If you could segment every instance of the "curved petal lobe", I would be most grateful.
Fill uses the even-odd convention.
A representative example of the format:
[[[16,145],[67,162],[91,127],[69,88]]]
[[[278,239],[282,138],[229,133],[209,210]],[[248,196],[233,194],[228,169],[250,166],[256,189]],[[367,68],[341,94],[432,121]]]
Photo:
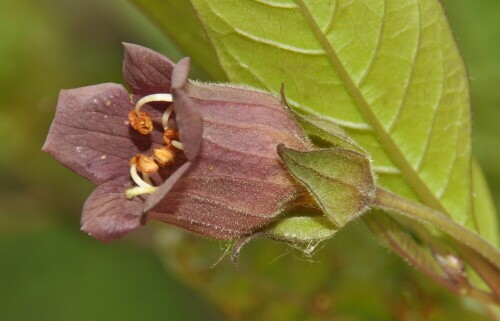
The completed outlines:
[[[174,65],[168,58],[148,48],[133,44],[123,43],[124,49],[123,74],[126,82],[131,88],[133,94],[139,96],[143,96],[156,93],[171,93],[171,78]]]
[[[49,153],[62,164],[96,184],[100,184],[116,177],[129,175],[128,161],[133,155],[149,149],[152,143],[152,137],[142,135],[132,130],[126,121],[128,112],[133,108],[128,94],[121,85],[113,84],[102,84],[98,85],[61,91],[59,98],[55,117],[42,150]]]
[[[141,218],[143,203],[141,199],[136,198],[132,200],[125,199],[124,190],[130,186],[130,180],[124,177],[112,180],[101,185],[94,190],[85,203],[82,214],[81,229],[93,237],[104,242],[109,242],[121,237],[135,229],[141,225]]]

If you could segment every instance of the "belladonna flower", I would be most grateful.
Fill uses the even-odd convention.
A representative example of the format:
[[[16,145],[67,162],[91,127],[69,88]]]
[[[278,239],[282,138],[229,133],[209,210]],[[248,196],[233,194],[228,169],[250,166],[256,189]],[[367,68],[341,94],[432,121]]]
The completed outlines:
[[[111,241],[126,234],[152,219],[176,225],[204,236],[222,239],[235,239],[250,235],[276,220],[283,212],[296,205],[305,193],[288,174],[275,149],[280,144],[298,150],[309,149],[308,142],[281,102],[272,95],[251,89],[223,84],[206,84],[187,80],[190,59],[185,58],[175,65],[165,57],[149,49],[125,43],[124,78],[131,90],[131,95],[120,85],[110,83],[61,91],[54,120],[43,148],[62,164],[98,185],[85,203],[82,216],[82,230],[102,241]]]

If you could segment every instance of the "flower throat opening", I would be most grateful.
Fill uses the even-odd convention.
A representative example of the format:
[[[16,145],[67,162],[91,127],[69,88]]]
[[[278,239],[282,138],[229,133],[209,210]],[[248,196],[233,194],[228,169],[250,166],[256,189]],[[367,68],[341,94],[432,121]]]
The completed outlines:
[[[130,199],[137,196],[154,193],[158,187],[153,185],[149,175],[158,172],[159,168],[171,165],[175,160],[176,154],[183,150],[183,146],[179,139],[179,133],[177,129],[168,127],[169,120],[174,110],[173,103],[165,111],[162,116],[163,134],[164,145],[158,148],[154,148],[150,156],[139,154],[133,157],[130,161],[130,176],[137,186],[130,188],[125,191],[126,198]],[[128,115],[128,120],[131,127],[142,135],[149,135],[153,130],[153,123],[152,119],[148,113],[141,111],[142,106],[148,103],[155,102],[161,102],[172,103],[173,99],[172,94],[152,94],[142,98],[136,103],[135,107]],[[138,172],[141,172],[142,177]]]

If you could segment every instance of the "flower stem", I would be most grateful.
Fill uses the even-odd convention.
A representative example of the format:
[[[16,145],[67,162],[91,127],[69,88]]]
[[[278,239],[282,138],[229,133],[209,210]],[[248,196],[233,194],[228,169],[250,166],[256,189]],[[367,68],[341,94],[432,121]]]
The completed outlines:
[[[477,300],[482,303],[487,305],[490,304],[494,304],[498,305],[500,304],[500,300],[495,296],[490,293],[474,287],[470,287],[467,291],[466,295]]]
[[[377,239],[387,246],[393,251],[402,257],[412,265],[439,284],[447,288],[453,292],[458,293],[459,289],[447,279],[445,274],[441,271],[437,263],[428,251],[424,251],[406,231],[404,231],[397,221],[383,211],[377,210],[363,215],[362,218]]]
[[[500,250],[496,248],[486,241],[473,231],[466,228],[445,216],[444,214],[422,205],[411,201],[390,192],[382,188],[378,187],[376,192],[376,196],[372,206],[378,208],[391,211],[417,221],[426,223],[438,228],[446,233],[456,241],[459,250],[471,265],[491,289],[493,293],[488,293],[473,287],[469,284],[464,294],[477,299],[485,303],[489,304],[493,303],[500,304]]]
[[[413,219],[429,224],[438,228],[446,233],[451,237],[464,246],[476,252],[498,269],[500,269],[500,250],[497,249],[474,232],[453,221],[443,214],[430,208],[406,199],[390,192],[382,188],[378,187],[376,193],[376,197],[372,206],[384,209],[389,210]]]
[[[490,263],[491,262],[486,261],[474,251],[465,246],[459,244],[459,250],[466,259],[471,266],[478,274],[482,279],[490,288],[495,295],[500,299],[500,270]]]

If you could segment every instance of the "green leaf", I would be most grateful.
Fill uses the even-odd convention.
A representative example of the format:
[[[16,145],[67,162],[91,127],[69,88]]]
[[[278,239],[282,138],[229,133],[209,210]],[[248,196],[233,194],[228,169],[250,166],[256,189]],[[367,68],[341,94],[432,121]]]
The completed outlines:
[[[341,126],[357,142],[372,155],[380,185],[408,198],[418,199],[429,206],[446,213],[462,224],[468,220],[471,211],[470,144],[470,120],[468,84],[464,65],[457,49],[440,3],[436,0],[367,1],[357,0],[318,1],[314,0],[280,1],[275,0],[243,1],[225,0],[221,1],[191,0],[230,80],[249,84],[276,92],[283,82],[286,86],[288,100],[294,107],[329,120]]]
[[[151,18],[183,51],[187,53],[198,68],[204,71],[209,78],[221,81],[225,80],[226,76],[213,49],[209,43],[189,1],[165,0],[133,0],[133,2]]]
[[[297,242],[301,243],[322,241],[327,239],[333,237],[337,230],[332,224],[326,216],[310,216],[306,214],[297,216],[290,217],[280,220],[267,228],[263,232],[265,236],[274,239],[289,242]]]
[[[366,155],[366,152],[351,139],[347,135],[343,129],[335,124],[312,115],[301,115],[290,108],[284,94],[283,87],[281,93],[282,97],[282,101],[292,115],[303,131],[315,146],[323,148],[337,147],[358,152]]]
[[[313,195],[323,212],[327,215],[337,228],[341,228],[350,221],[365,212],[369,207],[375,195],[375,187],[370,167],[369,159],[364,155],[353,151],[340,148],[325,149],[303,152],[289,149],[280,144],[277,151],[290,173]]]
[[[472,165],[472,181],[474,194],[473,195],[473,215],[467,225],[472,228],[476,228],[481,236],[482,236],[492,244],[499,248],[500,248],[500,234],[498,219],[495,208],[488,186],[487,182],[477,161],[474,158]]]

